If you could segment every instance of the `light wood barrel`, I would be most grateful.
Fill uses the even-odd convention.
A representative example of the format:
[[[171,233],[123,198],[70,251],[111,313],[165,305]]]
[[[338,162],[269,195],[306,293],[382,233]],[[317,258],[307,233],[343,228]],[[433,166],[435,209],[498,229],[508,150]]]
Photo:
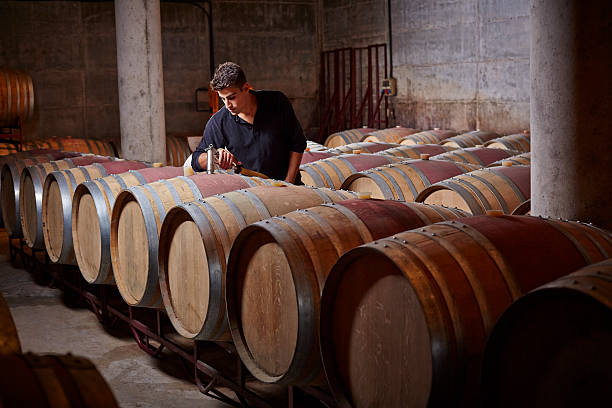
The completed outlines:
[[[301,161],[300,165],[308,164],[309,163],[320,160],[336,156],[336,154],[330,153],[330,152],[326,150],[327,151],[304,151]]]
[[[402,233],[351,250],[338,261],[327,278],[321,301],[320,342],[325,371],[332,391],[340,407],[478,407],[480,367],[487,337],[500,316],[511,303],[528,291],[585,265],[605,259],[612,254],[612,242],[609,233],[578,223],[542,219],[525,216],[475,216],[444,222]]]
[[[136,170],[148,167],[146,163],[138,161],[112,161],[101,163],[95,163],[91,165],[51,172],[46,178],[43,186],[42,201],[42,220],[44,244],[50,260],[55,263],[66,264],[76,264],[73,247],[72,234],[72,202],[73,194],[77,186],[83,182],[107,176],[111,174],[123,173],[130,170]]]
[[[235,240],[230,253],[226,278],[226,290],[228,319],[234,343],[243,363],[258,380],[265,382],[306,385],[323,379],[319,351],[318,330],[320,295],[330,270],[341,255],[360,245],[404,231],[441,221],[456,219],[468,215],[464,212],[436,206],[385,200],[362,200],[355,199],[319,206],[258,222],[243,229]]]
[[[513,165],[525,165],[529,166],[531,163],[531,153],[527,152],[509,157],[492,163],[487,166],[489,167],[493,167],[507,165],[509,163]]]
[[[390,155],[401,157],[408,159],[419,159],[422,154],[426,154],[430,156],[434,156],[454,150],[455,148],[446,146],[442,146],[437,144],[424,144],[422,145],[402,145],[378,152],[377,154]]]
[[[398,144],[392,143],[363,142],[359,142],[357,143],[353,143],[335,148],[333,149],[329,149],[329,152],[337,155],[342,154],[347,154],[356,153],[357,150],[360,153],[375,153],[398,146]]]
[[[110,244],[112,268],[116,284],[125,302],[132,306],[158,308],[162,307],[158,279],[158,247],[164,243],[160,241],[159,233],[166,215],[171,208],[180,204],[236,190],[255,186],[276,183],[285,184],[279,181],[229,174],[218,173],[214,174],[200,174],[188,177],[181,177],[133,187],[123,191],[117,196],[111,215],[111,227]]]
[[[233,192],[178,206],[170,210],[160,232],[159,279],[164,305],[174,327],[184,337],[197,339],[220,340],[230,339],[225,310],[225,276],[227,261],[233,241],[242,229],[252,223],[300,209],[312,207],[319,204],[342,201],[354,197],[354,193],[290,185],[286,187],[271,187],[263,186]]]
[[[169,166],[173,166],[178,167],[183,165],[186,160],[192,153],[190,146],[186,137],[167,136],[166,141],[166,164]]]
[[[487,147],[495,148],[506,149],[522,153],[530,152],[530,135],[527,133],[519,133],[500,137],[489,141],[484,144],[486,148]]]
[[[497,133],[482,131],[477,130],[469,132],[463,134],[448,138],[442,141],[441,144],[446,145],[458,148],[462,148],[475,147],[479,145],[484,145],[488,141],[500,137]]]
[[[104,408],[118,408],[119,406],[109,386],[94,365],[87,359],[70,355],[37,355],[29,353],[0,356],[0,403],[2,407],[7,408],[26,407],[31,408],[67,408],[71,407]]]
[[[491,210],[498,211],[509,214],[520,204],[530,198],[530,166],[502,166],[477,170],[441,181],[429,187],[421,192],[415,201],[458,208],[476,215],[481,215]]]
[[[352,191],[371,193],[372,198],[407,201],[413,201],[423,190],[436,182],[475,170],[478,166],[448,161],[424,160],[408,160],[376,168],[349,176],[343,183],[341,188]]]
[[[458,135],[458,132],[452,130],[436,129],[431,130],[427,130],[419,132],[406,136],[400,140],[400,144],[404,145],[427,144],[438,144],[447,139]]]
[[[416,133],[420,131],[419,129],[407,128],[399,126],[395,126],[397,127],[374,131],[365,136],[361,141],[365,142],[369,142],[392,143],[399,144],[402,139],[407,136]]]
[[[501,317],[488,339],[484,360],[482,393],[485,406],[492,406],[504,408],[553,406],[558,407],[586,407],[605,406],[611,400],[612,364],[612,258],[589,266],[536,289],[514,303]]]
[[[19,187],[19,204],[21,228],[24,240],[29,248],[44,249],[44,241],[42,223],[42,204],[43,188],[44,182],[48,174],[54,171],[59,171],[80,166],[86,166],[95,163],[102,163],[111,161],[115,158],[103,156],[88,155],[43,163],[27,167],[21,172]]]
[[[319,143],[309,140],[307,140],[307,145],[306,149],[309,151],[313,152],[322,151],[326,151],[328,148],[325,146]]]
[[[113,156],[118,157],[118,153],[117,150],[112,142],[93,139],[75,138],[52,138],[41,140],[30,141],[26,143],[26,149],[35,148],[41,148],[56,149],[64,151],[90,153],[106,156]]]
[[[394,156],[366,154],[347,154],[305,164],[300,166],[300,171],[302,182],[307,185],[316,187],[339,188],[347,177],[358,172],[391,163],[402,161],[402,158]]]
[[[30,166],[55,160],[77,156],[78,154],[54,151],[55,152],[26,157],[12,157],[8,156],[2,163],[0,186],[0,206],[2,210],[2,217],[5,228],[10,237],[15,238],[21,238],[22,236],[20,209],[20,176],[23,169]]]
[[[448,160],[478,165],[482,167],[485,167],[493,163],[510,157],[517,153],[504,149],[481,147],[470,147],[472,148],[459,149],[455,150],[435,156],[434,160]]]
[[[81,273],[88,283],[97,284],[115,284],[111,265],[110,242],[111,218],[112,209],[116,198],[123,189],[156,181],[178,177],[183,175],[183,167],[163,167],[159,168],[151,167],[112,175],[94,180],[84,182],[78,185],[73,195],[72,210],[72,235],[75,257]]]
[[[1,292],[0,295],[0,356],[7,354],[20,353],[21,351],[21,346],[15,325],[9,308]]]
[[[31,77],[26,73],[1,67],[0,72],[0,127],[16,127],[19,119],[26,122],[33,115],[34,107],[34,90]]]
[[[328,136],[323,145],[328,148],[333,148],[352,143],[360,142],[364,136],[378,129],[364,127],[362,128],[350,129],[335,133]]]

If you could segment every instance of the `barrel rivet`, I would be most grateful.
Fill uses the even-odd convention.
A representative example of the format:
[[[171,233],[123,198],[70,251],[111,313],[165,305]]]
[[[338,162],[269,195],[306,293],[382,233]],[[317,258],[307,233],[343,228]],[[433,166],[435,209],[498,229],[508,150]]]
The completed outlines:
[[[431,233],[432,236],[436,236],[436,234],[435,233]]]
[[[405,240],[402,241],[403,244],[407,244],[407,241]]]
[[[384,248],[388,248],[388,245],[386,244],[383,245]]]

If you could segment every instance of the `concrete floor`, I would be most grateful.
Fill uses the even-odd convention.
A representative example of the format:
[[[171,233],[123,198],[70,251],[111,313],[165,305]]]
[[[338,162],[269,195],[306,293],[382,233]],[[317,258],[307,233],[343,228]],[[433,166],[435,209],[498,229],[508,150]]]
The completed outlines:
[[[200,393],[193,383],[189,381],[181,364],[175,356],[165,355],[160,359],[151,357],[139,349],[129,332],[126,324],[118,324],[114,330],[105,329],[90,310],[84,307],[70,307],[66,305],[62,291],[36,283],[30,273],[23,269],[17,260],[13,265],[9,261],[6,232],[0,229],[0,291],[7,301],[17,328],[23,352],[72,354],[85,357],[92,361],[110,386],[121,407],[194,407],[217,408],[230,406]]]

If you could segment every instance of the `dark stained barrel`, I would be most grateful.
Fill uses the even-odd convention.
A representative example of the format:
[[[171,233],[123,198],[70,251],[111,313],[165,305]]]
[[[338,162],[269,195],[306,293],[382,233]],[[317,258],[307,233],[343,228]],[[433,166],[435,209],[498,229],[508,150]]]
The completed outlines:
[[[441,221],[456,219],[468,215],[464,212],[436,206],[385,200],[362,200],[355,199],[313,207],[255,223],[243,229],[235,240],[230,254],[226,279],[228,317],[233,339],[242,361],[259,381],[289,384],[308,384],[322,380],[322,368],[319,355],[318,328],[320,295],[327,275],[340,256],[355,247],[396,233]]]
[[[171,136],[167,136],[166,141],[166,164],[169,166],[179,167],[183,165],[186,160],[192,153],[190,146],[186,137]]]
[[[5,68],[0,68],[0,128],[5,127],[16,127],[20,119],[23,123],[32,117],[34,109],[34,90],[31,77],[26,73]]]
[[[21,346],[15,325],[9,308],[1,292],[0,294],[0,356],[7,354],[21,353]]]
[[[484,360],[482,393],[484,406],[507,408],[552,406],[562,408],[607,406],[612,396],[610,385],[612,381],[612,295],[612,258],[589,266],[537,288],[518,300],[507,309],[496,324],[488,340]]]
[[[321,301],[321,350],[325,371],[332,391],[340,407],[477,407],[480,391],[480,373],[487,337],[504,311],[519,297],[537,287],[584,266],[608,258],[612,253],[612,241],[609,233],[584,224],[522,216],[475,216],[440,223],[405,232],[358,247],[348,252],[336,263],[326,281]],[[521,353],[516,359],[527,362],[526,356]],[[510,375],[520,377],[523,373],[513,370]],[[541,369],[534,369],[533,375],[537,377]]]

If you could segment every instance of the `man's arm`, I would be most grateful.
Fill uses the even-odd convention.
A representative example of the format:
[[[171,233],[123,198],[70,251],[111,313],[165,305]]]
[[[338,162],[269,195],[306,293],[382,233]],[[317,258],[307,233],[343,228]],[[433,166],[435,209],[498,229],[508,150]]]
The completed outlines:
[[[287,173],[285,181],[290,183],[294,183],[297,175],[303,154],[297,152],[291,151],[290,153],[289,164]]]

